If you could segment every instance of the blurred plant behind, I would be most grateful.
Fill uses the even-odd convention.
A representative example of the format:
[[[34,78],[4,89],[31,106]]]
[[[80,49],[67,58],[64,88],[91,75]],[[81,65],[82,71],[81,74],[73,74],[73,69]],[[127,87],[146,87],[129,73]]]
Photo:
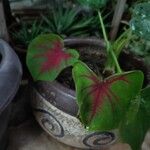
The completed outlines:
[[[99,31],[99,29],[100,25],[96,11],[93,11],[92,9],[79,6],[80,5],[76,2],[78,1],[62,0],[52,0],[51,4],[47,4],[48,9],[35,21],[33,18],[29,21],[23,20],[21,17],[18,22],[18,17],[16,20],[18,25],[10,30],[11,39],[13,39],[13,42],[17,43],[17,45],[22,45],[26,48],[31,41],[38,35],[42,33],[54,33],[59,35],[63,38],[78,37],[96,37],[100,38],[102,34],[100,29]],[[103,17],[105,24],[106,27],[109,31],[109,29],[111,22],[110,20],[113,10],[111,7],[107,8],[103,7],[102,10]],[[114,7],[114,2],[112,2],[112,6]]]
[[[132,10],[132,18],[130,22],[130,26],[133,32],[133,37],[129,45],[129,49],[137,55],[141,57],[145,60],[146,64],[150,65],[150,3],[146,2],[142,3],[140,3],[136,4]]]
[[[71,7],[65,8],[61,5],[55,5],[55,7],[51,9],[49,9],[49,11],[47,15],[42,15],[43,20],[44,24],[42,27],[42,29],[46,31],[48,33],[54,33],[59,35],[64,38],[68,37],[83,36],[81,37],[89,36],[91,32],[94,28],[96,21],[97,23],[97,18],[94,16],[90,16],[82,14],[79,8],[69,8]]]
[[[43,28],[45,29],[47,33],[53,33],[58,34],[62,37],[64,38],[69,37],[79,37],[77,36],[83,37],[87,37],[92,36],[97,37],[101,37],[102,33],[100,32],[99,31],[100,24],[99,23],[97,12],[93,10],[88,7],[81,6],[77,1],[73,0],[60,0],[62,1],[55,0],[54,4],[53,2],[53,7],[49,6],[48,13],[48,14],[42,16],[44,24]],[[111,22],[110,22],[108,17],[112,14],[113,10],[112,7],[107,8],[103,7],[105,8],[102,8],[103,17],[106,27],[110,27]],[[112,3],[109,5],[113,5],[113,1]]]
[[[145,63],[148,65],[150,65],[150,41],[147,41],[136,36],[131,40],[131,41],[129,45],[128,46],[129,50],[135,54],[136,55],[144,59]]]
[[[13,41],[15,41],[16,44],[24,46],[26,48],[31,41],[39,35],[39,34],[44,33],[44,32],[41,27],[42,27],[42,22],[39,23],[38,21],[34,21],[32,22],[20,22],[17,29],[15,28],[14,30],[13,28],[11,32],[10,30],[10,33],[12,37]]]

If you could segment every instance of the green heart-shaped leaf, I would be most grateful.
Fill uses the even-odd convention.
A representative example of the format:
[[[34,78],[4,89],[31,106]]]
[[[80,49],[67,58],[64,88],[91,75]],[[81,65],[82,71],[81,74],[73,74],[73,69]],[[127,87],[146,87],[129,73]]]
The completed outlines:
[[[78,61],[78,59],[79,55],[77,51],[70,49],[66,51],[64,51],[64,44],[62,39],[58,36],[54,34],[42,34],[44,35],[40,35],[31,42],[28,48],[27,57],[27,64],[28,68],[34,79],[35,80],[44,80],[53,81],[63,69],[67,67],[72,65]]]
[[[120,125],[120,135],[123,141],[131,145],[132,149],[133,150],[141,150],[141,146],[143,142],[146,132],[149,130],[150,126],[150,87],[146,87],[148,88],[143,89],[139,95],[133,100],[128,112],[127,111],[126,116],[122,121]]]
[[[95,130],[93,131],[100,130],[108,130],[113,129],[118,127],[120,122],[125,115],[125,113],[128,109],[131,101],[139,92],[142,86],[143,80],[143,73],[140,71],[133,71],[120,74],[117,74],[108,78],[104,80],[101,79],[103,78],[98,78],[86,65],[81,62],[79,62],[74,65],[73,70],[73,76],[76,86],[77,99],[78,101],[81,121],[87,126],[89,127],[89,130]]]

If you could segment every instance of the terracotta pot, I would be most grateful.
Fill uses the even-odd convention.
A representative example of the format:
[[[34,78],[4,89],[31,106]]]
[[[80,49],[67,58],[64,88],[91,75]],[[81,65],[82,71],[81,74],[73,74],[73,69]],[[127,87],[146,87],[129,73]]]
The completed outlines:
[[[106,148],[119,141],[117,129],[112,131],[95,132],[91,132],[87,131],[77,118],[78,114],[78,107],[75,96],[75,91],[69,89],[56,81],[52,82],[47,82],[42,81],[34,83],[32,87],[31,99],[33,108],[34,114],[37,120],[41,126],[46,132],[59,141],[68,145],[79,148],[86,149],[98,149],[100,150]],[[65,46],[68,47],[77,49],[80,53],[84,52],[91,53],[91,54],[99,51],[99,55],[101,59],[101,63],[105,62],[106,55],[103,49],[104,47],[103,41],[94,39],[66,39],[65,42]],[[136,66],[132,63],[131,64],[131,68],[137,69],[138,67],[147,73],[147,69],[145,65],[140,61],[136,58],[132,58],[131,60],[125,60],[131,63],[133,60],[136,62]],[[123,57],[128,56],[124,52]],[[139,65],[137,67],[137,61]],[[147,80],[147,76],[145,76]]]
[[[6,140],[7,136],[6,131],[9,119],[9,117],[11,110],[11,106],[10,104],[17,91],[19,87],[20,82],[22,73],[22,68],[19,60],[17,56],[10,46],[4,41],[0,39],[0,57],[1,55],[0,64],[0,103],[0,150],[3,150],[7,141]]]

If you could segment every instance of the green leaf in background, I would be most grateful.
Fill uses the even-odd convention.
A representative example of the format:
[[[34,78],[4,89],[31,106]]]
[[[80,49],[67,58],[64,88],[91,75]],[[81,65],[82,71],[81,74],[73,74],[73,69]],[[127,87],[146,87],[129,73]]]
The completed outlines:
[[[128,29],[126,30],[112,43],[111,48],[114,52],[117,58],[118,58],[121,52],[126,45],[128,45],[131,38],[131,31],[132,30]],[[110,70],[114,71],[115,69],[115,64],[113,58],[112,60],[112,56],[111,53],[108,53],[107,60],[105,66],[105,70]]]
[[[41,29],[42,25],[43,22],[41,21],[42,22],[35,21],[28,23],[30,22],[25,22],[21,21],[19,30],[18,29],[18,25],[14,30],[13,28],[11,32],[10,30],[10,35],[11,33],[13,40],[17,43],[15,44],[20,44],[24,46],[25,46],[25,49],[33,39],[39,35],[45,32]]]
[[[134,33],[143,38],[146,40],[150,40],[150,17],[146,18],[133,18],[130,23],[132,29]]]
[[[120,122],[125,115],[125,113],[129,108],[132,99],[139,93],[142,86],[143,80],[143,73],[140,71],[133,71],[120,74],[117,74],[108,78],[104,80],[103,81],[101,77],[99,78],[84,64],[80,62],[79,62],[74,65],[73,70],[73,77],[75,82],[77,97],[77,102],[78,100],[80,118],[84,125],[88,127],[90,129],[88,130],[99,131],[109,130],[120,127],[119,126]]]
[[[108,1],[109,0],[78,0],[82,5],[90,7],[94,9],[99,9],[105,6]]]
[[[64,46],[63,41],[60,37],[54,34],[42,34],[44,35],[40,35],[31,42],[28,48],[27,57],[27,65],[31,74],[35,81],[36,80],[42,80],[53,81],[63,69],[74,64],[74,63],[78,61],[78,59],[79,55],[77,51],[70,49],[65,52],[64,50]]]
[[[130,22],[131,29],[132,29],[134,33],[143,38],[146,40],[150,40],[150,3],[146,2],[148,3],[141,3],[136,5],[133,11],[133,16]]]
[[[118,58],[121,52],[126,45],[128,45],[131,38],[131,29],[128,29],[124,31],[114,42],[113,44],[112,42],[112,46],[115,54],[117,58]]]
[[[148,115],[150,116],[150,84],[149,86],[142,90],[141,95],[142,100],[144,103],[144,105]]]
[[[133,100],[124,120],[123,119],[120,125],[120,135],[123,141],[124,142],[129,143],[132,148],[132,150],[141,150],[141,146],[147,131],[149,130],[150,126],[150,87],[148,87],[142,90],[140,95],[139,95]]]

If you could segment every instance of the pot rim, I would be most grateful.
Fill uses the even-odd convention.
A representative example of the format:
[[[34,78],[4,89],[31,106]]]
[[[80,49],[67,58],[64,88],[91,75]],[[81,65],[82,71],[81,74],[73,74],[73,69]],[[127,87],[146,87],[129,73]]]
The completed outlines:
[[[105,44],[103,39],[91,38],[67,38],[64,40],[65,46],[73,45],[77,44],[75,45],[82,45],[80,44],[86,45],[90,45],[92,44],[97,46],[99,45],[101,47],[105,47]],[[59,82],[55,80],[56,81],[53,81],[56,85],[60,87],[60,89],[67,89],[68,93],[74,96],[75,98],[75,90],[73,90],[69,88],[68,88]],[[122,52],[128,55],[132,55],[133,56],[133,60],[134,59],[139,62],[145,66],[143,60],[139,58],[135,57],[134,56],[134,54],[127,51],[124,51]],[[148,74],[150,74],[150,70],[148,70]],[[148,82],[149,85],[150,81],[150,79]]]

